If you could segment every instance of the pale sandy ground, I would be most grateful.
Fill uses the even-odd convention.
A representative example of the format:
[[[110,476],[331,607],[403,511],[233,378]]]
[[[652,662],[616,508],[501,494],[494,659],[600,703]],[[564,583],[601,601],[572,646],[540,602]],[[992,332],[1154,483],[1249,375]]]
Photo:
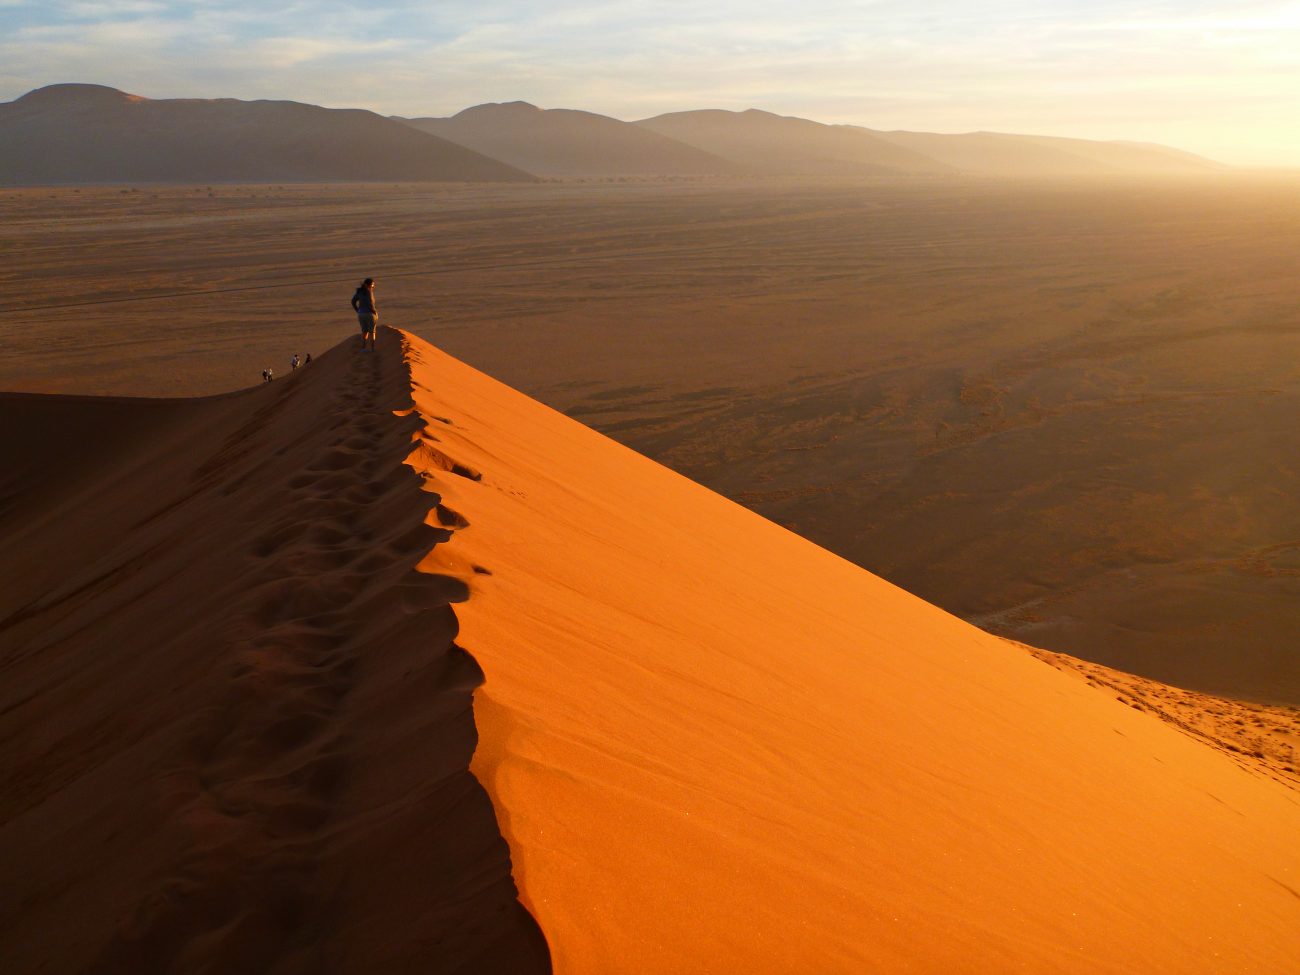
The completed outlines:
[[[5,331],[0,388],[154,394],[212,392],[254,382],[266,364],[284,370],[292,352],[318,351],[354,325],[345,301],[361,275],[376,275],[386,319],[434,337],[453,353],[942,606],[1003,634],[1202,691],[1283,703],[1300,703],[1300,564],[1300,453],[1296,253],[1300,252],[1300,195],[1293,180],[1161,184],[968,184],[914,188],[746,183],[588,183],[516,188],[230,187],[0,193]]]
[[[181,403],[5,397],[6,428],[24,430],[1,518],[8,551],[0,593],[4,865],[0,936],[12,971],[315,971],[802,972],[1282,972],[1300,952],[1300,803],[1293,788],[977,629],[475,371],[418,339],[385,331],[376,356],[345,344],[298,374],[242,394]]]

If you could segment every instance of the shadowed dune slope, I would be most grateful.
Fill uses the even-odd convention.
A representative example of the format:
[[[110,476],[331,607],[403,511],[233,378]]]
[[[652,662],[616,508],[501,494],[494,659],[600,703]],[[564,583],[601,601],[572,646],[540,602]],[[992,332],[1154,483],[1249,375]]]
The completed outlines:
[[[363,110],[336,110],[292,102],[182,99],[151,100],[98,85],[65,84],[39,89],[0,107],[0,183],[31,184],[114,182],[277,181],[520,181],[533,179],[529,174],[461,146]]]
[[[560,109],[544,110],[524,102],[477,105],[449,118],[401,119],[407,124],[536,174],[550,176],[663,176],[732,174],[744,170],[737,164],[631,123],[584,111]]]
[[[6,447],[0,586],[0,931],[5,973],[547,972],[545,941],[518,900],[491,803],[467,768],[476,742],[470,695],[482,672],[453,642],[458,624],[450,605],[467,594],[463,580],[413,569],[452,530],[424,524],[431,488],[403,464],[416,422],[399,414],[410,402],[407,372],[392,340],[371,356],[341,345],[290,377],[242,393],[185,402],[0,395]]]
[[[424,432],[407,461],[438,485],[437,520],[458,530],[421,568],[472,580],[458,640],[485,671],[473,703],[480,739],[471,768],[494,799],[521,896],[547,936],[556,970],[565,973],[708,972],[1274,972],[1288,969],[1300,951],[1300,796],[1148,714],[1140,713],[523,396],[408,335],[404,340]]]

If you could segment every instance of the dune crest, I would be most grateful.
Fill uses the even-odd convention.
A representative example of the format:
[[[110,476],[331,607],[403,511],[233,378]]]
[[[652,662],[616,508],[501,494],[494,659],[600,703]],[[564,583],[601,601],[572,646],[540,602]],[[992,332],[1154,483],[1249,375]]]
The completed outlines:
[[[1284,970],[1300,949],[1300,808],[1294,792],[994,638],[523,396],[407,335],[405,352],[426,434],[409,458],[464,527],[419,568],[471,580],[458,639],[486,673],[473,703],[480,738],[471,768],[494,800],[523,901],[546,933],[556,971],[565,973],[674,972],[1203,972]],[[450,455],[472,476],[446,472]]]

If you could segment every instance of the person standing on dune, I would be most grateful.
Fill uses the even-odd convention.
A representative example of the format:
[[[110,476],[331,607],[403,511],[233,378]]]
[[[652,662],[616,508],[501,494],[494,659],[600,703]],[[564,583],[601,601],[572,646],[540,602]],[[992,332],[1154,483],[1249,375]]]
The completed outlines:
[[[370,344],[370,351],[374,350],[378,320],[378,316],[374,293],[375,281],[371,278],[366,278],[357,289],[351,300],[352,308],[357,312],[362,336],[362,349],[365,350],[367,339]]]

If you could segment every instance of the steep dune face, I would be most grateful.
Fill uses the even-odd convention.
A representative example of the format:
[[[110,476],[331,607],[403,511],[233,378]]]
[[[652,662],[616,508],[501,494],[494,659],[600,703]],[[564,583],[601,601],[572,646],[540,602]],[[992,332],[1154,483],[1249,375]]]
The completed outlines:
[[[633,124],[589,112],[563,109],[544,110],[523,102],[487,104],[469,108],[450,118],[422,118],[402,120],[407,124],[534,173],[551,176],[716,175],[742,172],[740,165]]]
[[[560,972],[1204,972],[1285,970],[1300,950],[1300,802],[1286,785],[1249,772],[1152,716],[1137,712],[483,376],[408,335],[406,343],[425,434],[408,462],[434,481],[442,503],[464,527],[422,567],[471,580],[458,639],[486,673],[474,701],[480,740],[472,768],[494,798],[523,900],[538,919]]]
[[[423,524],[432,497],[403,461],[412,435],[407,376],[393,341],[374,356],[339,347],[292,376],[237,395],[192,401],[83,400],[29,396],[0,397],[7,437],[6,490],[0,521],[5,557],[0,563],[0,838],[6,881],[0,888],[0,935],[6,972],[425,972],[549,970],[544,940],[518,901],[490,802],[467,768],[476,741],[469,696],[482,674],[453,643],[457,622],[449,604],[466,595],[459,579],[414,572],[417,562],[453,529]]]
[[[830,126],[804,119],[781,116],[753,109],[742,112],[707,110],[670,113],[639,121],[636,125],[762,172],[799,175],[849,175],[950,174],[954,171],[944,163],[884,139],[869,130],[848,126]]]
[[[0,184],[41,184],[74,182],[317,181],[518,181],[532,179],[529,174],[438,137],[361,110],[333,110],[294,102],[184,99],[152,100],[96,85],[54,85],[0,105]]]

